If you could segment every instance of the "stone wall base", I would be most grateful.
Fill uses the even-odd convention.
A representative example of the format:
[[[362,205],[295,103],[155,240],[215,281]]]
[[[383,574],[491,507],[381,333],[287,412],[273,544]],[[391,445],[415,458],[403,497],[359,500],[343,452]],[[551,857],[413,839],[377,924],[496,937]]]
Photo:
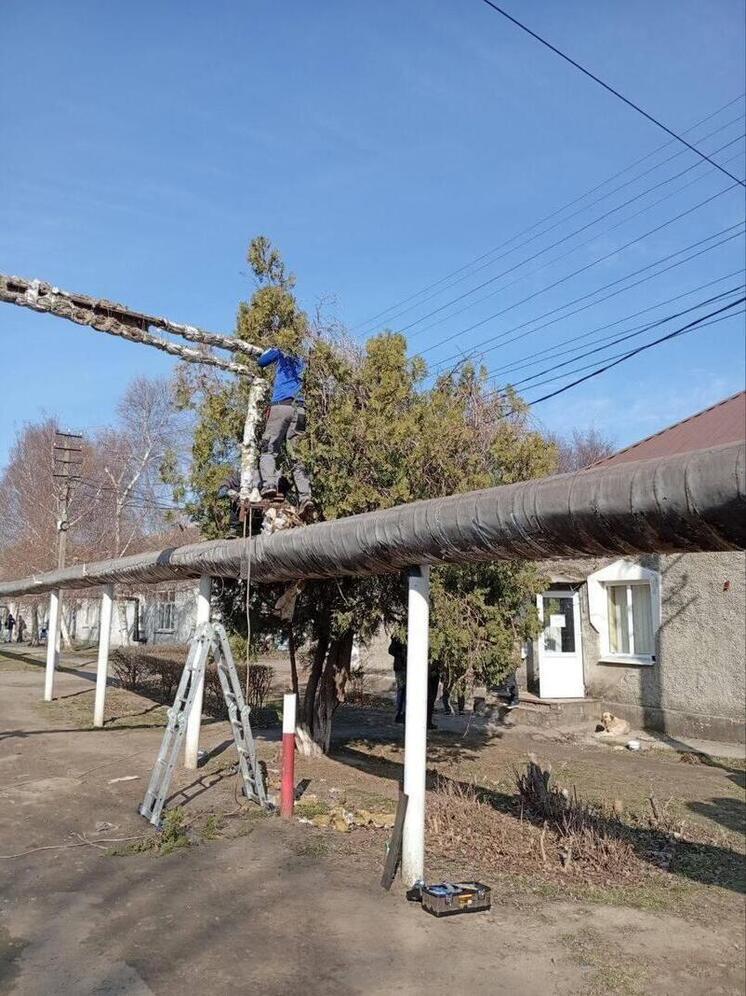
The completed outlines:
[[[603,709],[628,720],[633,728],[662,732],[673,738],[684,737],[743,744],[746,737],[746,723],[742,720],[666,709],[629,704],[603,698]]]

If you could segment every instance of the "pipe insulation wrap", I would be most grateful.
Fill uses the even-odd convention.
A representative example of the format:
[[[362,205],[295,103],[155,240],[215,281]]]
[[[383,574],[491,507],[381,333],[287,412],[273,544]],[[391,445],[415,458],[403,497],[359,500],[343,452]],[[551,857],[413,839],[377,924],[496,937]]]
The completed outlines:
[[[142,584],[210,576],[245,577],[250,551],[252,578],[259,583],[393,573],[418,564],[469,563],[499,559],[538,560],[561,557],[633,554],[651,552],[723,551],[746,548],[746,443],[736,443],[654,460],[626,463],[414,503],[248,539],[217,540],[87,564],[79,564],[16,581],[0,582],[0,597],[45,592],[59,588],[78,589],[105,584]]]

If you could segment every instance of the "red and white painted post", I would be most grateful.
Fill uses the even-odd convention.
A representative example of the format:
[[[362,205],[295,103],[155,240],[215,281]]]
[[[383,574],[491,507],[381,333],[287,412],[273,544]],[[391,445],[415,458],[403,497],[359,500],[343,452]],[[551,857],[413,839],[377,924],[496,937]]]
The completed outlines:
[[[296,706],[296,695],[292,693],[284,694],[283,705],[282,745],[281,787],[280,794],[280,813],[283,818],[290,819],[293,815],[295,791],[294,764],[295,750]]]

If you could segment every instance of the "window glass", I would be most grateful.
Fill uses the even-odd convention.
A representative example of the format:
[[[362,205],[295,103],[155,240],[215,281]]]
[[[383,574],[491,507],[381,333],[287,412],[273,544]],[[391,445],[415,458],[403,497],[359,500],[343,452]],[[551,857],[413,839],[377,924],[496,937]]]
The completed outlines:
[[[634,584],[630,586],[631,592],[633,623],[634,654],[654,654],[654,639],[652,617],[652,603],[650,586],[646,584]]]
[[[633,583],[629,584],[607,584],[607,604],[610,654],[654,655],[654,634],[652,616],[652,600],[650,584],[645,583]]]
[[[627,606],[627,585],[607,585],[607,598],[609,637],[609,649],[612,654],[631,654]]]
[[[574,605],[572,597],[547,596],[543,596],[544,650],[550,653],[575,653],[575,638]]]
[[[175,629],[175,594],[172,592],[160,592],[157,597],[156,616],[156,627],[158,631],[171,632]]]

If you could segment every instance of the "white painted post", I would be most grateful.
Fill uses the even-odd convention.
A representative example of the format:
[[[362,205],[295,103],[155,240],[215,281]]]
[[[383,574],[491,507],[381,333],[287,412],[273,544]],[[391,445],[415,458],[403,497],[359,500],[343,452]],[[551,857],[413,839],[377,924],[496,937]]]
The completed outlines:
[[[198,766],[198,756],[204,688],[204,672],[199,680],[192,708],[187,723],[184,764],[187,769],[196,770]],[[200,577],[196,613],[196,626],[209,622],[210,616],[211,576],[204,575]]]
[[[112,618],[114,591],[113,584],[108,584],[103,589],[101,599],[99,625],[99,642],[96,685],[94,707],[94,727],[104,727],[105,703]]]
[[[46,664],[44,695],[44,701],[49,702],[53,701],[54,681],[55,671],[58,665],[59,655],[60,601],[60,590],[54,590],[50,592],[49,612],[47,630],[47,641]]]
[[[407,647],[404,782],[404,792],[408,798],[402,844],[402,875],[405,886],[409,888],[424,878],[424,847],[427,723],[429,620],[429,566],[409,570],[408,581],[408,624]]]

